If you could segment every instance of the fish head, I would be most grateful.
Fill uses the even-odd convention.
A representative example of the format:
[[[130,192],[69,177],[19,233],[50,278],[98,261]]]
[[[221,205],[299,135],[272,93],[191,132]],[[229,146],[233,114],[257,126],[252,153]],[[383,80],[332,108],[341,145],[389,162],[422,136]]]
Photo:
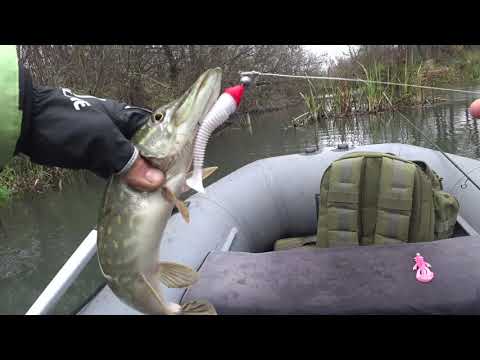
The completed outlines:
[[[137,147],[143,157],[147,158],[155,165],[162,168],[161,164],[165,164],[165,160],[173,160],[179,156],[185,149],[191,148],[194,139],[201,123],[215,103],[220,95],[222,74],[221,68],[217,67],[204,72],[186,92],[177,99],[159,108],[153,112],[150,118],[142,128],[138,130],[132,140]]]

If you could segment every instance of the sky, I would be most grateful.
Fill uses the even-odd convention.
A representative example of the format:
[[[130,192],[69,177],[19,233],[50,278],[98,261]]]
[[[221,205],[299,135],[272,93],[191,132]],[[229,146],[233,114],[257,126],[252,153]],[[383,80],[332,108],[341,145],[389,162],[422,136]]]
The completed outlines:
[[[350,45],[304,45],[308,50],[318,54],[327,53],[327,55],[333,59],[337,58],[335,57],[343,56],[343,52],[347,52],[348,54],[348,46]]]

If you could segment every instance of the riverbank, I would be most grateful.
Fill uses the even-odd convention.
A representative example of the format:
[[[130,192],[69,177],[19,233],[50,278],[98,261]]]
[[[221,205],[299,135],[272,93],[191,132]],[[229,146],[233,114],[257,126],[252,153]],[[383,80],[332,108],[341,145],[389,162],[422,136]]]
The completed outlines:
[[[318,121],[322,119],[364,115],[382,113],[402,108],[406,109],[414,107],[428,107],[447,101],[448,96],[441,94],[436,90],[420,87],[442,87],[447,88],[460,79],[467,81],[480,81],[480,52],[467,58],[475,60],[470,61],[446,63],[437,63],[431,60],[409,63],[408,58],[403,65],[386,65],[374,61],[366,66],[360,62],[345,64],[335,69],[334,77],[348,77],[347,73],[353,74],[352,79],[359,78],[369,81],[369,83],[337,81],[323,81],[314,83],[314,79],[308,79],[308,90],[301,94],[307,112],[292,120],[293,126],[303,126],[310,120]],[[354,76],[360,68],[363,76]],[[464,74],[463,72],[467,67],[471,72]],[[406,84],[414,86],[404,86],[399,84]]]
[[[0,174],[0,205],[16,195],[23,193],[42,193],[51,190],[62,191],[63,187],[78,179],[87,177],[87,173],[83,170],[76,170],[64,169],[56,167],[48,167],[32,163],[28,157],[19,155],[15,157],[5,166]]]

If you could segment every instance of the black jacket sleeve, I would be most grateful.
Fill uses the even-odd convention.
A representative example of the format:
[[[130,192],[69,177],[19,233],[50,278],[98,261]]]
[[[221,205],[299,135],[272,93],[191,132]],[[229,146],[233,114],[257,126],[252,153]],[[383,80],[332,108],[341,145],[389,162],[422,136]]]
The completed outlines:
[[[131,107],[124,103],[87,96],[76,95],[70,89],[33,86],[27,72],[21,94],[23,110],[22,132],[18,141],[16,150],[29,156],[33,162],[44,165],[75,169],[87,169],[102,177],[106,178],[115,173],[121,172],[136,154],[135,148],[129,140],[134,134],[145,122],[150,114],[149,110],[136,107]]]

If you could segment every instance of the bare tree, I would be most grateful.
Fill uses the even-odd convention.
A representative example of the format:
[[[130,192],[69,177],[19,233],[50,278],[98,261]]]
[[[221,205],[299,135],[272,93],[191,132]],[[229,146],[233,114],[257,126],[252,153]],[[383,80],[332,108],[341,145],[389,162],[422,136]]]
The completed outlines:
[[[110,97],[137,105],[154,107],[172,99],[187,88],[206,69],[219,66],[223,69],[223,82],[226,87],[239,81],[239,71],[254,70],[265,72],[277,72],[295,74],[320,73],[324,59],[309,53],[300,45],[120,45],[21,45],[18,51],[23,62],[30,70],[35,82],[42,85],[70,87],[76,91],[98,96]],[[271,80],[268,86],[255,88],[242,106],[242,109],[265,108],[288,103],[292,98],[299,99],[298,93],[307,85],[302,81]]]

